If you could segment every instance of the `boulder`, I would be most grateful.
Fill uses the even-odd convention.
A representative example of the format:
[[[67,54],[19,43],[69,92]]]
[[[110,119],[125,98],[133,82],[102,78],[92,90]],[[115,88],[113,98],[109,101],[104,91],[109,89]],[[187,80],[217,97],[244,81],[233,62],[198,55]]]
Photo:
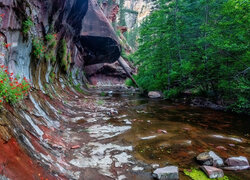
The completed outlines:
[[[165,167],[156,169],[153,173],[153,177],[159,180],[178,180],[179,178],[179,176],[178,167],[174,166],[167,166]]]
[[[212,151],[208,151],[210,152],[205,152],[198,155],[197,158],[197,159],[202,165],[213,166],[219,167],[224,165],[223,160],[217,155]]]
[[[228,158],[225,162],[226,165],[231,166],[249,166],[249,163],[246,157],[240,156],[238,157],[232,157]]]
[[[201,168],[206,174],[209,178],[219,178],[224,177],[224,175],[223,170],[215,167],[209,166],[202,166]]]
[[[224,167],[225,170],[243,170],[250,169],[249,163],[246,157],[240,156],[238,157],[231,157],[226,160],[225,163],[228,167]]]
[[[160,92],[158,91],[150,91],[148,94],[149,97],[152,98],[161,98],[162,96]]]

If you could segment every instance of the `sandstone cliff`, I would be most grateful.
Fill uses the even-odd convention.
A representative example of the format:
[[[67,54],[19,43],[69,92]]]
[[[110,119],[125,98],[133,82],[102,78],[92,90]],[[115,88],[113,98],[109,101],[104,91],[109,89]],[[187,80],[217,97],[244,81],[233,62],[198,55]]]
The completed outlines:
[[[106,16],[112,23],[115,29],[120,31],[126,37],[120,37],[127,40],[130,46],[135,47],[135,41],[136,37],[138,34],[138,28],[144,19],[155,9],[156,5],[154,0],[104,0],[100,0],[98,1],[103,11]],[[124,49],[128,49],[128,47],[126,48]],[[125,34],[123,33],[128,32]]]
[[[110,77],[123,80],[127,77],[125,73],[116,62],[120,56],[121,48],[115,33],[112,27],[95,0],[0,0],[0,64],[7,66],[8,71],[14,74],[14,77],[26,77],[30,82],[32,86],[32,90],[26,99],[21,103],[13,105],[5,104],[0,111],[0,172],[11,179],[22,177],[26,179],[39,179],[40,175],[44,173],[48,179],[71,179],[77,176],[71,168],[65,161],[65,151],[70,149],[70,145],[65,145],[65,141],[61,137],[62,130],[69,119],[74,117],[85,109],[86,110],[93,111],[93,104],[85,103],[79,99],[84,98],[83,93],[91,93],[88,89],[87,78],[95,75],[104,76],[109,73]],[[105,64],[105,67],[111,66],[110,68],[86,74],[84,69],[97,64]],[[46,167],[46,172],[40,167]],[[116,64],[110,66],[110,63]],[[69,101],[73,103],[66,103]]]

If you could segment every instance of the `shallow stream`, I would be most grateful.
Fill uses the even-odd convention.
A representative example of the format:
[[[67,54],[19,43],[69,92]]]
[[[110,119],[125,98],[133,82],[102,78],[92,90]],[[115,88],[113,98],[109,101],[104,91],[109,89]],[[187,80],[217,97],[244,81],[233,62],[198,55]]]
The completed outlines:
[[[78,151],[85,152],[91,157],[86,157],[79,152],[74,154],[77,158],[71,161],[72,164],[81,168],[98,167],[99,173],[113,178],[122,179],[151,179],[152,164],[158,164],[162,167],[169,165],[175,165],[179,167],[180,173],[180,179],[189,179],[183,173],[183,169],[198,168],[199,164],[195,161],[195,157],[200,153],[205,151],[212,150],[225,159],[232,156],[245,156],[250,160],[250,122],[247,116],[239,116],[227,113],[202,108],[187,106],[170,102],[165,100],[154,100],[139,96],[132,93],[112,93],[106,97],[97,96],[97,103],[105,109],[111,108],[110,112],[105,114],[97,113],[96,116],[87,120],[87,124],[91,124],[86,130],[89,134],[91,138],[90,142]],[[250,179],[250,170],[238,172],[224,172],[230,177],[237,177],[244,180]],[[81,121],[82,125],[86,124]]]

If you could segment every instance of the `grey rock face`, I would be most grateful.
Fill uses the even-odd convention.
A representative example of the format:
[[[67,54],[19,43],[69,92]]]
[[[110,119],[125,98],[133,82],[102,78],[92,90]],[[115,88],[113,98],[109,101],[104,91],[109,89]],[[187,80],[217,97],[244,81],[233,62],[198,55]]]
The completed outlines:
[[[209,166],[202,166],[201,169],[206,173],[209,178],[219,178],[224,177],[224,175],[223,170],[215,167]]]
[[[156,169],[153,173],[153,177],[159,180],[178,180],[179,178],[179,176],[178,167],[174,166],[167,166],[163,168],[160,168]]]
[[[198,155],[197,158],[197,159],[202,165],[213,166],[219,167],[224,165],[223,160],[217,155],[212,151],[208,151],[210,152],[205,152]]]

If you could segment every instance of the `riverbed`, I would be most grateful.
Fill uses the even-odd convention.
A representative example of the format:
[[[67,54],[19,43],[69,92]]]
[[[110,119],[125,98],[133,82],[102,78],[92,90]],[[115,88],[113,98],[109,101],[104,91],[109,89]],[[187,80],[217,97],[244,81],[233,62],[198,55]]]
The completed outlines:
[[[40,92],[33,92],[30,96],[31,101],[26,102],[27,110],[22,113],[30,125],[25,127],[28,133],[24,142],[36,155],[32,160],[39,163],[46,171],[39,169],[33,172],[30,164],[26,174],[17,164],[15,160],[21,161],[22,157],[26,157],[26,162],[32,162],[20,150],[12,155],[12,167],[9,159],[5,159],[6,164],[3,175],[12,179],[22,179],[26,177],[36,179],[42,176],[46,179],[67,179],[94,180],[99,179],[103,180],[114,179],[120,180],[125,179],[148,180],[152,179],[152,173],[156,167],[163,167],[169,165],[178,166],[181,180],[190,179],[182,173],[186,169],[199,168],[199,165],[194,158],[200,153],[211,150],[224,159],[234,156],[244,156],[250,159],[250,124],[249,117],[204,108],[194,107],[161,99],[151,99],[141,96],[136,91],[122,88],[113,89],[109,87],[94,88],[93,93],[89,95],[72,94],[72,89],[65,90],[57,93],[61,96],[53,100]],[[250,170],[224,172],[231,179],[238,179],[245,180],[250,179]],[[3,147],[12,146],[11,142],[3,145]],[[22,176],[15,176],[15,171]],[[64,101],[58,101],[60,97]],[[49,177],[46,173],[50,173]]]

